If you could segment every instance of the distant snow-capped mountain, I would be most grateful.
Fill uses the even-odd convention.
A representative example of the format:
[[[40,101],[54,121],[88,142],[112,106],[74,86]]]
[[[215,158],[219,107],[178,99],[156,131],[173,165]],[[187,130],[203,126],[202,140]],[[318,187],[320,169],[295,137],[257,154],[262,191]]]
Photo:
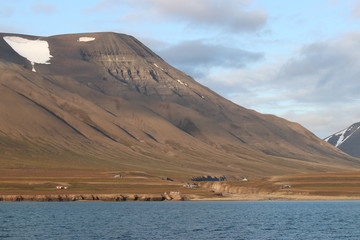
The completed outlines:
[[[347,153],[352,156],[359,157],[360,157],[360,122],[358,122],[345,129],[334,134],[324,139],[326,141],[335,146],[344,152]]]

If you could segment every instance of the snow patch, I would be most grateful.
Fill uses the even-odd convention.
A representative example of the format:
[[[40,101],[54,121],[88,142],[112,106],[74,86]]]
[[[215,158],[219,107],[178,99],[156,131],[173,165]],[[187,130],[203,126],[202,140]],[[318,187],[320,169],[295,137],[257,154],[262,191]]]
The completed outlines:
[[[182,82],[182,81],[178,79],[177,82],[185,86],[189,86],[187,84]]]
[[[163,72],[164,70],[164,69],[160,67],[155,63],[153,63],[154,66],[162,70]]]
[[[88,42],[93,41],[96,39],[93,37],[80,37],[78,40],[78,42]]]
[[[347,131],[347,129],[344,130],[336,134],[336,136],[340,135],[340,136],[335,146],[337,147],[343,143],[346,139],[345,138],[345,134]]]
[[[331,136],[325,139],[324,140],[328,142],[333,136],[339,136],[339,137],[335,145],[337,147],[338,147],[342,144],[354,134],[360,127],[359,127],[348,135],[349,136],[345,137],[346,133],[350,131],[352,128],[351,126],[350,128],[342,130],[343,131],[338,132]]]
[[[50,58],[53,57],[50,53],[49,46],[48,42],[44,40],[31,40],[20,37],[14,36],[6,36],[2,38],[9,44],[11,48],[15,51],[21,56],[25,58],[31,62],[32,66],[32,72],[36,72],[34,64],[36,63],[39,64],[50,64]]]

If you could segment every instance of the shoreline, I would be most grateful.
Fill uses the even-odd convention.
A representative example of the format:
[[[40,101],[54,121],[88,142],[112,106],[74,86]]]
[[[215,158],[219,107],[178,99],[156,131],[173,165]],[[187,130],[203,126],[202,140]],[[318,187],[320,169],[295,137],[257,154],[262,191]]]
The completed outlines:
[[[41,177],[37,178],[14,179],[14,177],[9,180],[5,178],[0,182],[3,188],[0,192],[0,202],[59,202],[82,201],[343,201],[360,200],[360,172],[356,172],[323,173],[276,176],[263,178],[254,178],[247,181],[211,181],[198,183],[196,188],[190,188],[184,187],[183,182],[167,181],[156,179],[117,179],[112,177],[94,176],[99,178],[88,178],[78,177],[74,179],[65,178],[61,179],[54,179]],[[70,189],[55,190],[55,186],[70,186]]]
[[[284,201],[359,201],[360,197],[356,196],[325,196],[293,195],[252,194],[239,194],[221,197],[200,197],[195,195],[189,196],[185,195],[176,197],[174,198],[165,194],[45,194],[33,194],[35,195],[28,194],[24,195],[0,195],[0,203],[3,202],[62,202],[105,201],[113,202],[138,201],[192,201],[196,202],[207,201],[279,201],[277,202]]]
[[[182,201],[187,200],[184,196],[174,197],[167,194],[33,194],[35,195],[27,194],[24,195],[0,195],[0,202],[63,202],[86,201],[111,201],[115,202],[118,201]]]

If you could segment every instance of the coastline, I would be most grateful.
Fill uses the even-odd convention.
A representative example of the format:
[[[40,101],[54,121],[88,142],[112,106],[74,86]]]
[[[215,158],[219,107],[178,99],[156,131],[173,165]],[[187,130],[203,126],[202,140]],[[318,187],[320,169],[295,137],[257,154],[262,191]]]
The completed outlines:
[[[360,200],[360,196],[322,196],[300,195],[296,194],[292,195],[264,194],[227,194],[226,196],[212,197],[201,197],[194,195],[189,196],[189,195],[180,196],[176,198],[172,198],[165,194],[49,194],[45,195],[39,194],[35,195],[28,194],[24,195],[0,195],[0,203],[3,202],[60,202],[103,201],[119,202],[132,201],[194,201],[198,202],[203,201],[353,201]]]
[[[247,181],[207,181],[198,183],[196,188],[184,187],[184,182],[178,181],[168,181],[157,178],[135,178],[135,176],[118,179],[107,173],[103,173],[89,177],[87,173],[73,178],[65,177],[35,177],[3,176],[0,180],[0,202],[59,202],[82,201],[343,201],[360,200],[360,171],[348,172],[320,173],[275,176],[260,178],[251,178]],[[55,186],[67,186],[59,190]]]
[[[24,195],[0,195],[0,202],[60,202],[83,201],[181,201],[186,200],[185,197],[173,197],[166,194],[47,194],[45,195],[41,194],[33,195],[28,194]]]
[[[221,197],[217,198],[207,198],[191,199],[191,201],[280,201],[334,201],[360,201],[360,197],[348,196],[313,196],[291,195],[237,195],[235,196],[230,196],[222,198]]]

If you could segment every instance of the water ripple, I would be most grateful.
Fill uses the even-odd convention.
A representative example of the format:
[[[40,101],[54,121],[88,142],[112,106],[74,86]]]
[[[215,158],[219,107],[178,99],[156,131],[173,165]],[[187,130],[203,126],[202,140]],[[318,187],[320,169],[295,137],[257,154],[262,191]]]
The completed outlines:
[[[360,201],[346,201],[344,202],[84,202],[52,203],[0,203],[0,239],[156,239],[223,239],[270,240],[325,239],[350,240],[360,239],[360,230],[357,223],[360,210]]]

